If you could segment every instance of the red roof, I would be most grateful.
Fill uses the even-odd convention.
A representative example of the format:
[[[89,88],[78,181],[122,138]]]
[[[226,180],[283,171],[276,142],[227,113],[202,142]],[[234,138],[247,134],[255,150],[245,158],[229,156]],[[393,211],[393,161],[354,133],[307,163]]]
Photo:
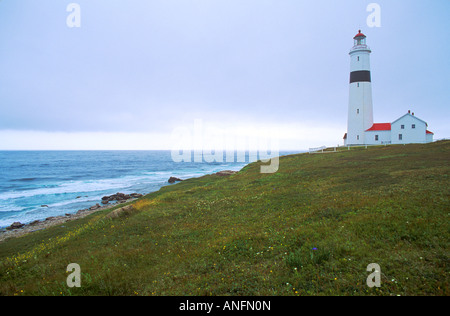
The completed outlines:
[[[360,29],[357,35],[353,38],[355,39],[359,37],[366,37],[363,33],[362,34]]]
[[[372,127],[366,131],[390,131],[391,129],[391,123],[374,123]]]
[[[430,131],[428,131],[427,129],[426,134],[433,134],[434,136],[434,133]]]

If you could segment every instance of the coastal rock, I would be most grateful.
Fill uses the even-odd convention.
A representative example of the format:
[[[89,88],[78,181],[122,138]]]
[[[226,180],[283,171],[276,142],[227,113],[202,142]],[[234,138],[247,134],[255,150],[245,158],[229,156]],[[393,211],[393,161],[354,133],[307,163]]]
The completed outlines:
[[[129,205],[124,207],[116,209],[108,214],[107,213],[106,218],[113,219],[128,215],[129,215],[135,212],[137,210],[132,206],[134,205]]]
[[[15,222],[13,223],[8,227],[5,229],[10,230],[12,230],[19,229],[25,226],[26,225],[19,222]]]
[[[173,183],[181,181],[182,181],[184,180],[174,177],[170,177],[168,181],[169,183]]]
[[[19,222],[14,223],[10,226],[4,229],[0,229],[0,243],[7,239],[12,238],[18,237],[54,226],[63,224],[69,221],[75,220],[86,216],[96,211],[97,210],[84,209],[80,209],[76,214],[72,214],[72,216],[62,216],[50,217],[45,220],[37,220],[30,223],[26,225]],[[118,212],[120,217],[125,214],[129,214],[137,210],[133,209],[135,208],[130,207],[124,209]],[[100,207],[99,209],[105,209],[101,207]]]
[[[236,172],[238,171],[225,170],[223,171],[222,171],[215,173],[216,175],[221,176],[228,176],[234,174],[238,173]]]
[[[62,221],[63,222],[67,221],[67,217],[65,216],[54,216],[46,218],[44,222],[47,223],[47,222],[54,223],[58,223]]]
[[[135,193],[129,194],[127,194],[121,193],[120,192],[110,196],[106,196],[102,197],[102,202],[103,204],[107,204],[112,201],[124,202],[132,198],[137,198],[142,196],[142,194]]]
[[[48,207],[48,205],[41,205],[41,207]]]
[[[84,209],[77,211],[77,213],[75,214],[79,215],[86,212],[87,210],[88,209]]]
[[[96,205],[90,207],[89,210],[95,210],[101,207],[100,204],[97,203]]]

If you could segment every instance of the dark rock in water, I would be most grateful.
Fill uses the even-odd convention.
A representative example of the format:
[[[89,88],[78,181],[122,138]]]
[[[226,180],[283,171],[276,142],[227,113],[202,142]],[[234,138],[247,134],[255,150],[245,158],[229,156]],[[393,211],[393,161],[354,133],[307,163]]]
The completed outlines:
[[[106,196],[102,197],[102,202],[103,204],[107,204],[108,202],[117,201],[121,203],[126,201],[132,198],[138,198],[143,196],[142,194],[134,193],[130,194],[126,194],[118,192],[119,193],[114,194],[110,196]]]
[[[77,196],[76,199],[82,198],[81,197],[81,196]]]
[[[10,226],[5,229],[10,230],[19,229],[23,227],[24,226],[26,225],[19,222],[15,222],[10,225],[12,226]]]
[[[41,205],[41,207],[48,207],[48,205]]]
[[[174,177],[170,177],[168,181],[169,183],[173,183],[181,181],[182,181],[184,180]]]
[[[50,221],[55,219],[57,217],[49,217],[44,220],[46,221]]]

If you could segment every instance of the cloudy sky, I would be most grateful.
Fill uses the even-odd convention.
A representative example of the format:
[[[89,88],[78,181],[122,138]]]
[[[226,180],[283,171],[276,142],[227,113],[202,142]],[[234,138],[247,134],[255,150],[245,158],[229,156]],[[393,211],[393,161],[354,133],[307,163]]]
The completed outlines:
[[[371,61],[375,122],[391,122],[410,110],[427,122],[436,139],[450,137],[449,111],[450,87],[448,76],[450,72],[450,0],[417,0],[377,1],[381,9],[381,27],[368,27],[366,6],[375,1],[351,0],[340,1],[326,0],[94,0],[0,0],[0,149],[171,149],[176,134],[194,132],[196,122],[201,122],[203,128],[212,127],[226,134],[254,136],[269,131],[278,138],[280,149],[296,149],[341,144],[347,121],[349,63],[348,53],[353,44],[353,37],[360,28],[367,36],[368,44],[372,49]],[[81,28],[67,26],[67,7],[72,1],[80,5]]]

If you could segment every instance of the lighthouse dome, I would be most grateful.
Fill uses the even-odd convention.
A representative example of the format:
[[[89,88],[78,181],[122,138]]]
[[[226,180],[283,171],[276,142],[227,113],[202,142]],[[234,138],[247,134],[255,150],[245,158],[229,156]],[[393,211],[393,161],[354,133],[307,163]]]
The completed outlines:
[[[354,38],[354,39],[361,38],[366,38],[366,37],[361,31],[360,29],[358,32],[358,33]]]

